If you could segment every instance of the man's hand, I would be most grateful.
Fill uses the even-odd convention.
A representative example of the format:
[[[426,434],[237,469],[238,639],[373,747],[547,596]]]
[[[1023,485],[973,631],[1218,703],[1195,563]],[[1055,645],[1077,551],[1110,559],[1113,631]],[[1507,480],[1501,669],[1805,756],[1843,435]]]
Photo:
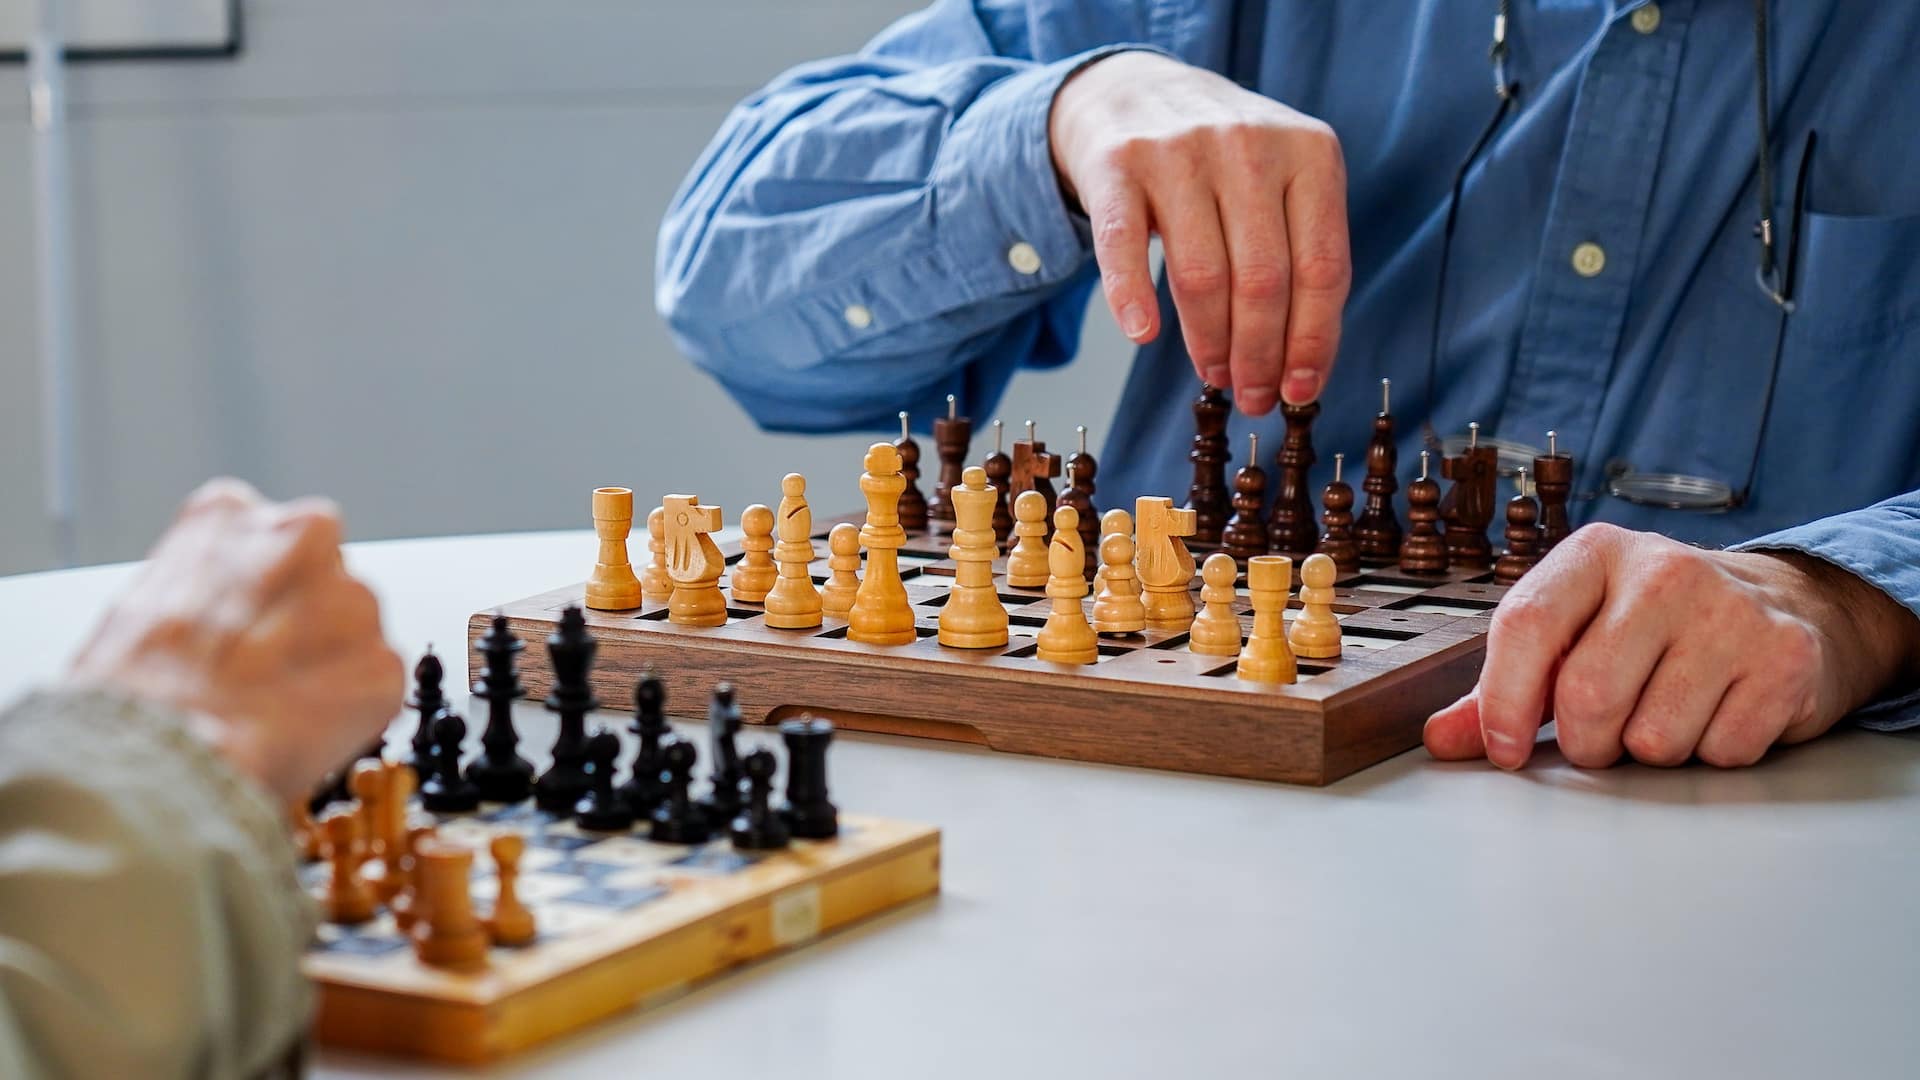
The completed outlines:
[[[401,661],[382,638],[377,601],[341,564],[339,518],[331,505],[314,499],[271,505],[241,482],[213,481],[194,494],[123,597],[106,613],[71,665],[71,682],[109,687],[180,708],[193,717],[193,731],[282,802],[300,797],[381,731],[398,710],[404,685]]]
[[[1581,767],[1605,767],[1625,754],[1650,765],[1675,766],[1695,757],[1726,768],[1755,763],[1776,743],[1796,743],[1818,736],[1848,713],[1912,678],[1920,666],[1920,620],[1876,589],[1825,561],[1799,554],[1705,552],[1655,535],[1595,524],[1576,531],[1506,594],[1494,616],[1485,664],[1476,690],[1428,720],[1423,738],[1433,756],[1450,761],[1481,756],[1504,768],[1519,768],[1529,759],[1538,727],[1552,719],[1566,760]]]
[[[1106,298],[1122,330],[1135,342],[1148,342],[1159,334],[1159,309],[1148,257],[1149,234],[1158,232],[1187,349],[1202,380],[1233,391],[1239,409],[1253,416],[1271,411],[1278,393],[1296,405],[1316,399],[1334,361],[1350,279],[1345,170],[1338,141],[1327,125],[1206,71],[1150,52],[1122,52],[1088,65],[1063,84],[1053,103],[1049,130],[1053,159],[1063,188],[1089,215]]]

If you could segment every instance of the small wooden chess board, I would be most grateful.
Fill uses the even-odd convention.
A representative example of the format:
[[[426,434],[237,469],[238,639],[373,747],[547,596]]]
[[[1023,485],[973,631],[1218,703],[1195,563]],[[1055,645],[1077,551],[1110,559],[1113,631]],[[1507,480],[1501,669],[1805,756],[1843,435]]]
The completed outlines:
[[[510,830],[526,837],[517,894],[534,913],[539,937],[523,948],[492,948],[486,970],[468,975],[425,966],[384,909],[371,922],[352,927],[324,925],[301,965],[320,995],[315,1035],[322,1044],[463,1063],[483,1063],[630,1008],[671,998],[700,980],[939,890],[940,833],[931,827],[842,813],[838,838],[825,841],[794,840],[784,851],[739,853],[722,837],[696,847],[653,843],[643,833],[593,834],[531,807],[484,804],[478,814],[441,816],[437,837],[476,850],[473,892],[477,908],[487,909],[498,885],[486,848],[491,837]],[[303,869],[303,881],[316,897],[324,890],[329,865],[323,860]]]
[[[1491,611],[1505,591],[1487,572],[1460,572],[1420,579],[1386,567],[1341,576],[1334,609],[1342,625],[1343,655],[1328,661],[1300,659],[1297,684],[1262,684],[1236,678],[1234,658],[1197,655],[1186,649],[1187,633],[1156,632],[1101,639],[1099,662],[1088,666],[1036,660],[1035,639],[1051,606],[1043,590],[1006,587],[1004,557],[995,562],[996,583],[1012,623],[1008,646],[978,650],[943,647],[933,638],[954,574],[946,536],[911,531],[899,559],[920,639],[902,647],[871,646],[846,640],[846,621],[828,615],[821,627],[789,631],[766,626],[761,605],[728,599],[728,624],[705,628],[674,625],[662,602],[627,611],[585,611],[588,628],[600,642],[593,690],[609,708],[630,702],[636,677],[651,666],[666,683],[673,706],[699,709],[716,680],[733,681],[745,720],[771,723],[803,712],[826,716],[843,728],[980,743],[1001,751],[1318,786],[1417,746],[1426,717],[1472,689],[1483,659]],[[528,643],[520,668],[529,696],[544,695],[552,679],[542,645],[566,606],[582,604],[584,586],[575,584],[472,615],[469,640],[480,637],[497,610]],[[851,516],[825,522],[815,533],[814,581],[827,578],[825,537],[835,522],[862,520]],[[1243,573],[1236,606],[1245,636],[1253,621]],[[738,544],[722,547],[730,564],[739,558]]]

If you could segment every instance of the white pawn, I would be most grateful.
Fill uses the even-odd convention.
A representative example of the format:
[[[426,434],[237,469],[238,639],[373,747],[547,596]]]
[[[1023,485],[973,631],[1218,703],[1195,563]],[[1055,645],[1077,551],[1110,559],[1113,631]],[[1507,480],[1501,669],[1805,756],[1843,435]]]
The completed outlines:
[[[1202,608],[1192,624],[1189,641],[1189,650],[1196,654],[1222,656],[1238,656],[1242,643],[1239,621],[1233,609],[1238,568],[1233,557],[1223,552],[1216,552],[1208,556],[1202,568],[1203,586],[1201,592]]]
[[[1125,509],[1113,508],[1101,515],[1100,526],[1101,545],[1095,550],[1102,560],[1095,572],[1091,588],[1096,599],[1102,594],[1105,588],[1104,582],[1108,572],[1108,566],[1104,559],[1104,539],[1113,533],[1125,533],[1131,541],[1133,528],[1131,515]]]
[[[772,510],[758,503],[745,507],[741,516],[743,558],[734,567],[730,581],[732,599],[753,603],[763,602],[777,581],[778,571],[772,556],[774,521]]]
[[[1048,551],[1050,573],[1046,586],[1047,595],[1052,599],[1051,613],[1036,639],[1036,657],[1043,661],[1074,664],[1092,664],[1098,660],[1098,641],[1081,605],[1087,590],[1083,541],[1078,532],[1078,512],[1070,505],[1060,505],[1053,514],[1054,536]]]
[[[1015,499],[1013,509],[1015,521],[1012,531],[1015,541],[1007,560],[1006,585],[1018,588],[1042,588],[1048,584],[1048,563],[1046,505],[1044,496],[1036,491],[1025,491]]]
[[[1139,634],[1145,630],[1146,612],[1134,566],[1135,543],[1127,531],[1112,530],[1106,533],[1101,542],[1099,554],[1101,563],[1096,575],[1098,590],[1092,610],[1092,626],[1100,634]],[[1107,521],[1115,514],[1126,515],[1125,511],[1116,510],[1108,512]]]
[[[841,522],[833,527],[829,535],[829,579],[821,592],[824,613],[844,619],[850,614],[860,583],[858,573],[861,563],[859,549],[859,528],[848,522]]]
[[[811,578],[811,566],[815,553],[811,538],[812,516],[805,495],[805,477],[791,472],[783,478],[777,525],[779,540],[774,549],[778,577],[765,601],[765,623],[772,628],[801,629],[821,626],[823,612],[822,599]]]
[[[1302,609],[1289,630],[1288,641],[1295,655],[1302,658],[1321,659],[1338,657],[1341,653],[1341,635],[1339,623],[1333,611],[1337,566],[1331,558],[1323,553],[1314,553],[1301,564],[1301,588],[1299,593]]]

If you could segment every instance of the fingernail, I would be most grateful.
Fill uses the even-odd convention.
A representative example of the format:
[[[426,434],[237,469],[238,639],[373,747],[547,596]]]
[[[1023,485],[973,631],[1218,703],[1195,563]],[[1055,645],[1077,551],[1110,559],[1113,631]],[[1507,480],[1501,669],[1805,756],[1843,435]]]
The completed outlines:
[[[1204,369],[1202,377],[1207,384],[1217,388],[1228,388],[1231,383],[1230,369],[1227,365],[1223,364]]]
[[[1121,324],[1124,334],[1130,338],[1138,338],[1147,332],[1149,321],[1149,315],[1139,303],[1129,303],[1123,307],[1121,315]]]
[[[1252,387],[1236,395],[1236,400],[1242,412],[1250,416],[1261,416],[1270,411],[1274,404],[1274,393],[1267,387]]]
[[[1500,768],[1511,770],[1519,769],[1524,763],[1524,752],[1518,741],[1508,733],[1489,730],[1483,732],[1486,747],[1487,759]]]
[[[1320,379],[1318,373],[1311,369],[1296,369],[1287,373],[1282,390],[1284,398],[1288,403],[1297,405],[1309,403],[1316,398],[1320,388]]]

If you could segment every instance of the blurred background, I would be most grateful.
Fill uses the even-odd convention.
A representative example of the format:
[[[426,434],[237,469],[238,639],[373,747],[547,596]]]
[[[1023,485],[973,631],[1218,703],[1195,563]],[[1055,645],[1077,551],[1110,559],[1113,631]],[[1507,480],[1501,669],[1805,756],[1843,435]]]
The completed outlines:
[[[835,513],[858,508],[859,455],[874,433],[818,438],[766,435],[678,354],[652,307],[656,225],[673,191],[729,108],[784,67],[853,49],[920,0],[61,0],[60,19],[77,53],[50,76],[64,92],[64,124],[36,131],[26,53],[41,0],[0,2],[0,185],[0,453],[0,574],[138,557],[185,493],[211,474],[238,474],[276,497],[325,492],[342,502],[354,539],[588,526],[588,493],[594,485],[631,485],[648,501],[672,488],[722,504],[731,523],[745,502],[776,502],[782,473],[807,472],[818,508]],[[1003,408],[1010,427],[1029,417],[1058,449],[1083,422],[1097,451],[1132,352],[1096,302],[1080,363],[1016,379]],[[48,381],[41,342],[43,266],[72,283],[68,382]],[[58,442],[69,447],[70,543],[48,508]],[[70,260],[35,246],[68,224]],[[64,440],[49,418],[70,418]]]

